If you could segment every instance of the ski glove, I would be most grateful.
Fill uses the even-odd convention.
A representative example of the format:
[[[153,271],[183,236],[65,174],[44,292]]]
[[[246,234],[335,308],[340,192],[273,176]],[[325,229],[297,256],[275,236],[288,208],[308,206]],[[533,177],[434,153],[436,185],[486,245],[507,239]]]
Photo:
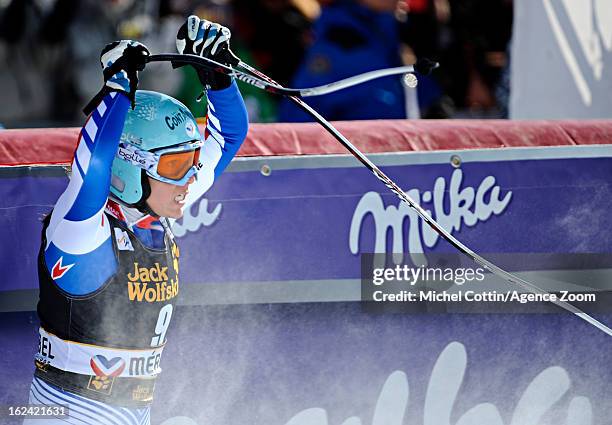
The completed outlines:
[[[218,24],[200,18],[192,14],[183,25],[178,30],[176,41],[177,49],[180,54],[193,54],[207,58],[226,65],[230,65],[229,41],[231,37],[231,33],[229,29]],[[198,67],[196,70],[201,83],[207,88],[214,90],[219,90],[229,87],[231,83],[231,77],[211,70]]]
[[[122,91],[127,93],[133,103],[138,80],[138,71],[142,71],[146,65],[146,60],[150,53],[144,45],[138,42],[129,40],[120,40],[106,45],[101,52],[100,60],[103,70],[105,86],[112,90]]]
[[[83,111],[88,116],[108,92],[115,91],[121,91],[126,93],[131,102],[132,110],[135,106],[135,93],[138,83],[138,71],[142,71],[144,68],[150,53],[144,45],[138,42],[130,40],[122,40],[107,44],[103,49],[100,56],[100,61],[103,68],[103,74],[105,83],[103,87],[86,106]]]

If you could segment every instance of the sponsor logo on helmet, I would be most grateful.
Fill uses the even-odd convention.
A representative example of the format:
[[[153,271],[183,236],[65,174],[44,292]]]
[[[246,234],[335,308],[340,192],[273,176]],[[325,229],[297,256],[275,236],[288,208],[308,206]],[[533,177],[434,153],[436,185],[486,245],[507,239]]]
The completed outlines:
[[[146,157],[141,156],[136,152],[126,149],[122,147],[119,147],[117,155],[120,158],[128,162],[145,167],[149,165]]]
[[[193,138],[196,136],[196,127],[194,123],[190,120],[186,120],[188,121],[185,124],[185,130],[188,137]]]
[[[140,146],[142,145],[143,141],[142,137],[139,137],[134,135],[130,133],[123,133],[120,138],[120,142],[128,143],[133,145]]]
[[[169,129],[174,130],[179,125],[183,123],[188,120],[188,113],[184,110],[180,109],[173,114],[169,116],[165,116],[164,120]]]

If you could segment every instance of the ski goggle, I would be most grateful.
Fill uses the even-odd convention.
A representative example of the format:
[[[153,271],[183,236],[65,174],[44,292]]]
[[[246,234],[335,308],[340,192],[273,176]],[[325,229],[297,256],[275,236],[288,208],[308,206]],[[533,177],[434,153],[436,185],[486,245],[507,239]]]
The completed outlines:
[[[139,149],[132,145],[120,143],[116,156],[121,159],[146,171],[148,175],[157,180],[175,185],[181,186],[187,183],[191,177],[195,175],[202,166],[199,160],[202,141],[194,141],[189,143],[173,147],[160,149],[150,152]]]

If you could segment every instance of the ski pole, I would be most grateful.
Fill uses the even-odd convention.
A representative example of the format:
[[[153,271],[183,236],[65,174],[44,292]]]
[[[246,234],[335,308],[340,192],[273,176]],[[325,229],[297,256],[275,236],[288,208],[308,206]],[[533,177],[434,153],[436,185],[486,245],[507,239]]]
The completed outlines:
[[[240,66],[252,73],[246,73],[210,59],[190,54],[156,54],[148,57],[147,62],[169,61],[174,64],[181,65],[189,64],[195,66],[202,66],[227,75],[271,93],[286,96],[311,97],[330,93],[360,84],[371,80],[388,76],[417,73],[421,75],[426,75],[440,65],[427,59],[421,59],[413,65],[376,70],[368,72],[327,84],[315,87],[298,89],[294,88],[285,88],[272,80],[252,75],[254,70],[238,59],[232,61],[234,66]]]
[[[515,284],[535,294],[548,294],[548,292],[529,282],[504,270],[477,254],[453,236],[440,225],[419,205],[330,123],[315,110],[298,97],[303,90],[309,90],[322,91],[324,86],[308,89],[289,89],[283,87],[266,75],[234,56],[231,52],[227,51],[231,58],[230,63],[234,66],[239,66],[248,71],[250,75],[209,59],[193,55],[167,54],[150,56],[149,61],[168,61],[179,64],[188,64],[205,67],[224,74],[233,76],[244,82],[269,92],[289,97],[293,102],[310,115],[320,124],[358,160],[404,202],[418,214],[420,218],[442,237],[459,251],[495,275],[510,283]],[[612,329],[570,303],[555,298],[550,302],[572,313],[612,337]],[[437,67],[437,63],[426,61],[420,71],[428,72]],[[413,68],[417,68],[418,62]]]

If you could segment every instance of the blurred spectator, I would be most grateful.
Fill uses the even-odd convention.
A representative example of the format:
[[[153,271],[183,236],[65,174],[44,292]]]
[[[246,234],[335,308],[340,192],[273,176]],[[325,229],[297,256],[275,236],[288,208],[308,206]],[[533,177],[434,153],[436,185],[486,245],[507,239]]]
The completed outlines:
[[[305,51],[311,40],[310,30],[313,22],[320,14],[319,3],[315,0],[233,0],[234,20],[233,34],[239,37],[245,49],[248,49],[255,62],[262,70],[283,85],[287,85],[294,74],[304,55]]]
[[[245,61],[251,64],[283,85],[287,85],[296,71],[312,38],[311,29],[313,22],[320,15],[320,6],[316,0],[234,0],[232,4],[234,15],[232,49]],[[277,108],[280,98],[245,84],[239,84],[245,100],[251,121],[260,122],[270,122],[277,120]]]
[[[503,94],[503,90],[498,90],[503,71],[507,67],[509,58],[506,53],[508,44],[511,38],[513,13],[512,0],[450,0],[451,17],[450,22],[453,36],[441,59],[445,66],[443,71],[447,76],[444,88],[454,101],[458,109],[464,109],[469,117],[501,117],[506,105],[507,99],[497,99],[496,92]]]
[[[28,120],[38,118],[61,120],[66,116],[66,104],[59,103],[53,109],[49,105],[55,105],[58,96],[64,89],[65,82],[71,80],[72,71],[66,61],[68,49],[62,44],[67,36],[66,26],[54,27],[56,23],[64,21],[68,23],[72,22],[71,6],[74,2],[62,0],[55,2],[38,2],[30,0],[14,0],[6,2],[0,6],[0,39],[3,43],[0,49],[0,59],[7,65],[0,68],[0,90],[3,94],[3,100],[0,111],[0,116],[8,123],[18,119]],[[66,103],[70,104],[74,93],[66,93]]]
[[[448,0],[406,0],[399,2],[398,17],[400,23],[400,33],[402,44],[402,55],[404,63],[411,64],[416,62],[417,58],[425,58],[440,61],[442,54],[449,46],[449,41],[452,37],[448,26],[450,19],[450,6]],[[417,88],[420,113],[422,118],[450,118],[454,112],[453,102],[444,92],[442,88],[443,75],[448,64],[442,62],[442,68],[437,70],[431,76],[420,76]]]
[[[0,88],[6,101],[0,107],[0,118],[14,126],[25,125],[32,126],[73,125],[81,120],[81,108],[101,87],[98,52],[109,41],[123,38],[138,39],[146,42],[153,51],[174,49],[175,23],[171,34],[166,31],[165,21],[158,19],[159,1],[111,0],[9,0],[0,5],[0,55],[0,60],[4,60],[8,66],[0,68]],[[156,90],[171,91],[177,86],[178,75],[167,67],[153,65],[143,73],[143,89],[153,79]]]
[[[394,14],[398,0],[338,0],[323,8],[322,13],[314,28],[315,39],[291,84],[292,87],[308,87],[317,86],[365,72],[382,68],[401,66],[399,33]],[[406,117],[404,91],[400,77],[387,77],[324,96],[309,98],[308,103],[330,120],[344,120]],[[285,99],[281,104],[279,121],[311,121],[312,119],[289,101]]]
[[[235,0],[231,3],[226,0],[199,1],[192,13],[206,19],[220,23],[232,29],[232,50],[239,57],[285,85],[295,71],[310,39],[310,29],[313,21],[319,14],[320,9],[317,0]],[[277,105],[280,98],[252,86],[238,81],[246,105],[251,122],[275,122],[277,117]],[[198,103],[193,93],[199,93],[202,88],[194,70],[188,66],[182,68],[183,80],[176,97],[184,103],[193,111],[195,116],[204,116],[206,109],[205,97]],[[172,12],[172,5],[177,3],[169,1],[165,9]]]
[[[503,86],[508,84],[507,78],[502,80],[502,72],[507,69],[508,59],[506,51],[511,36],[512,24],[512,0],[405,0],[403,4],[406,18],[401,30],[402,40],[408,47],[404,60],[410,64],[418,57],[427,57],[441,62],[441,67],[429,78],[421,78],[419,86],[419,104],[424,118],[478,117],[503,117],[507,108],[508,89]]]
[[[427,118],[467,117],[504,117],[509,93],[508,48],[512,27],[512,0],[79,0],[0,0],[0,91],[3,95],[0,117],[5,126],[71,126],[81,121],[81,108],[101,86],[97,53],[109,40],[127,38],[142,41],[154,52],[175,52],[174,31],[178,21],[192,13],[223,24],[233,29],[232,49],[242,58],[283,84],[295,87],[316,86],[371,70],[414,63],[417,57],[429,57],[442,63],[430,78],[420,77],[417,89],[419,105],[411,108],[416,91],[404,88],[399,77],[389,77],[328,95],[306,99],[328,119],[403,118],[421,116]],[[202,86],[189,66],[174,71],[167,63],[151,63],[141,75],[141,87],[162,91],[179,98],[194,110],[195,115],[204,115],[206,104],[194,101]],[[285,99],[278,112],[280,98],[239,82],[252,122],[267,122],[282,120],[300,121],[310,119]]]

